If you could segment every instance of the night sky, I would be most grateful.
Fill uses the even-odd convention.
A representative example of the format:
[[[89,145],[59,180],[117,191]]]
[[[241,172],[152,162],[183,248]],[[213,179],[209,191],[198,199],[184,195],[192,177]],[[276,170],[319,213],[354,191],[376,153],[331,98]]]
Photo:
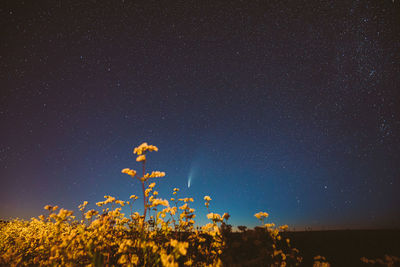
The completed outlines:
[[[299,229],[306,227],[317,229],[392,228],[400,226],[400,1],[382,0],[360,1],[121,1],[2,1],[0,7],[0,219],[30,218],[44,213],[43,206],[49,204],[75,210],[86,199],[91,209],[106,193],[126,201],[132,193],[142,196],[140,183],[120,172],[124,168],[140,169],[132,150],[145,141],[160,148],[148,156],[147,169],[165,171],[166,177],[158,179],[156,188],[162,198],[170,198],[174,187],[181,188],[180,197],[193,197],[199,225],[207,222],[203,196],[212,196],[211,211],[219,213],[230,212],[230,224],[253,226],[259,224],[253,213],[264,211],[270,213],[270,221]],[[143,204],[139,199],[135,207],[140,212]]]

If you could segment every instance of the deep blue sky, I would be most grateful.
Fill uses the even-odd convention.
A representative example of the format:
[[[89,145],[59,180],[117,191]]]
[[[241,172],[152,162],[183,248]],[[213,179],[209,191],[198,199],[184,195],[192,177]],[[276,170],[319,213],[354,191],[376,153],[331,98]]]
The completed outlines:
[[[42,207],[50,203],[74,210],[85,199],[93,207],[106,193],[125,200],[132,194],[142,195],[140,184],[120,172],[124,168],[140,169],[131,150],[143,142],[158,146],[159,152],[149,155],[149,170],[165,171],[167,176],[159,180],[157,187],[162,197],[169,197],[174,187],[181,188],[181,196],[194,196],[199,223],[205,223],[204,194],[212,197],[211,209],[215,212],[230,212],[232,225],[257,225],[254,213],[261,211],[270,212],[272,221],[303,230],[305,226],[315,228],[390,228],[400,226],[400,167],[400,52],[400,2],[387,0],[361,1],[247,1],[238,2],[168,1],[60,1],[3,1],[0,7],[1,27],[0,60],[1,95],[0,100],[0,217],[5,220],[14,217],[29,218],[43,213]],[[187,188],[188,176],[192,174],[192,186]]]

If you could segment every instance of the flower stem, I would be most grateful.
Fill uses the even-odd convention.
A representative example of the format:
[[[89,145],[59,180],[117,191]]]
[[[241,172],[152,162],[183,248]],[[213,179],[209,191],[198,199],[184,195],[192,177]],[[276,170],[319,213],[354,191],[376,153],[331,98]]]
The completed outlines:
[[[145,193],[145,190],[144,181],[142,181],[143,198],[144,202],[144,218],[143,225],[146,219],[147,207],[146,208],[147,201]],[[143,167],[143,176],[142,176],[144,180],[145,174],[145,163],[146,161],[144,160],[142,165]]]

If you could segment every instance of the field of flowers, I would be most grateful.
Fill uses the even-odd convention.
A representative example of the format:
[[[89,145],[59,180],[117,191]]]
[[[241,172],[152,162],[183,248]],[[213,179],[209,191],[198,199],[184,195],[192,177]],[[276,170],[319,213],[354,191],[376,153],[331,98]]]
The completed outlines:
[[[277,227],[272,223],[264,223],[269,213],[259,212],[254,215],[260,220],[261,225],[253,230],[248,230],[244,227],[239,227],[242,233],[232,233],[232,227],[228,224],[229,214],[225,213],[221,215],[210,211],[211,197],[205,195],[204,200],[210,222],[202,227],[194,227],[196,215],[191,205],[193,198],[179,198],[179,188],[174,188],[169,199],[159,198],[154,179],[166,176],[164,172],[156,171],[146,172],[146,162],[149,152],[158,151],[158,147],[144,143],[133,150],[137,157],[136,161],[142,165],[142,175],[134,170],[126,168],[122,172],[140,181],[142,186],[143,214],[132,211],[132,204],[140,198],[136,195],[131,195],[129,200],[122,200],[106,195],[103,201],[96,203],[99,210],[87,210],[88,201],[78,206],[83,216],[79,220],[71,211],[55,206],[45,205],[46,214],[27,221],[18,219],[0,224],[0,266],[48,265],[55,266],[297,266],[301,264],[302,259],[297,249],[292,247],[290,239],[282,237],[282,233],[289,229],[287,225]],[[315,256],[313,266],[329,266],[324,257]],[[128,216],[120,211],[126,205],[130,206],[131,214]]]
[[[48,213],[28,221],[18,219],[0,225],[0,265],[7,265],[105,266],[121,265],[126,266],[209,266],[235,265],[240,257],[240,262],[247,261],[248,265],[266,264],[272,266],[296,265],[302,261],[296,249],[291,247],[289,239],[282,240],[280,232],[286,230],[287,226],[276,227],[272,224],[264,224],[264,219],[269,215],[263,211],[254,215],[263,223],[262,227],[239,240],[234,240],[228,220],[229,214],[220,215],[209,211],[211,199],[208,195],[204,197],[205,205],[210,213],[206,216],[211,222],[201,227],[194,227],[196,214],[190,206],[193,198],[178,198],[179,188],[173,188],[172,196],[169,200],[160,198],[155,188],[156,184],[153,180],[165,176],[165,172],[155,171],[150,173],[146,172],[146,162],[149,152],[158,151],[158,147],[144,143],[134,149],[136,161],[142,164],[142,176],[135,170],[126,168],[121,171],[142,183],[144,214],[132,211],[132,205],[139,197],[133,194],[129,200],[122,200],[106,195],[104,201],[96,203],[100,210],[86,210],[87,201],[78,206],[83,215],[81,220],[77,219],[72,211],[48,205],[44,207]],[[246,242],[253,246],[252,253],[244,255],[240,248]],[[131,213],[128,217],[121,212],[121,206],[130,205]]]

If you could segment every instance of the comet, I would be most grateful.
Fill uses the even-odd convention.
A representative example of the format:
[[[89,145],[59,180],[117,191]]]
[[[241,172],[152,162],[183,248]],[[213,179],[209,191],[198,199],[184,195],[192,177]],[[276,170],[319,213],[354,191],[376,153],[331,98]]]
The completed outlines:
[[[192,182],[192,177],[193,177],[192,173],[189,174],[188,183],[188,187],[189,189]]]
[[[200,165],[198,161],[194,160],[193,160],[190,166],[190,167],[187,178],[187,188],[190,188],[194,182],[198,177],[198,173],[200,169]]]
[[[195,167],[192,166],[191,168],[188,176],[187,186],[189,189],[192,183],[192,181],[194,177],[195,171]]]

